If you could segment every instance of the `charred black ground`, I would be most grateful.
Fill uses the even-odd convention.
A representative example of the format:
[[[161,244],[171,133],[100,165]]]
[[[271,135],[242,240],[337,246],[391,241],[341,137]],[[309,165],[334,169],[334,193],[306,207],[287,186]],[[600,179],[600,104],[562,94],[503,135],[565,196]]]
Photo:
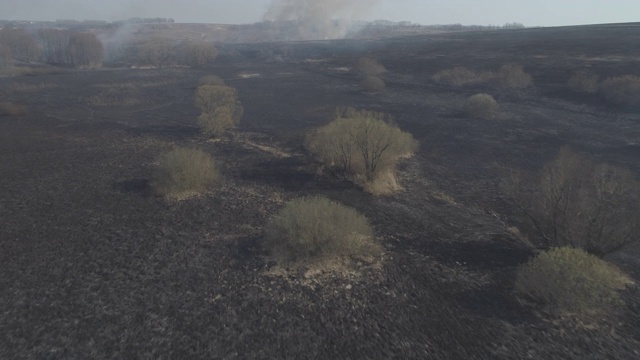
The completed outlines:
[[[507,229],[512,226],[524,227],[524,218],[500,190],[502,169],[513,167],[534,170],[554,157],[560,147],[568,144],[595,159],[625,166],[640,173],[640,114],[637,108],[610,107],[596,97],[575,95],[566,90],[566,81],[576,69],[587,67],[602,76],[638,74],[640,27],[607,26],[445,34],[383,40],[235,45],[225,45],[221,59],[212,69],[136,69],[70,70],[60,74],[0,79],[1,96],[29,107],[27,117],[0,117],[0,290],[0,357],[8,359],[155,358],[316,358],[553,359],[640,358],[640,305],[637,286],[623,293],[627,306],[606,319],[581,324],[547,315],[518,299],[512,292],[515,268],[533,253]],[[381,269],[369,264],[354,264],[353,274],[308,275],[301,271],[278,275],[261,244],[265,221],[290,198],[319,193],[355,208],[369,218],[386,252]],[[422,143],[417,155],[399,164],[400,182],[404,190],[388,197],[373,197],[355,186],[318,173],[302,145],[305,132],[326,123],[339,105],[390,112],[403,130],[410,132]],[[157,155],[175,145],[196,146],[214,154],[225,179],[223,186],[202,197],[171,203],[154,194],[148,185]],[[246,115],[229,140],[207,141],[198,135],[193,94],[200,76],[215,73],[238,90]],[[454,65],[489,71],[511,62],[521,63],[536,79],[535,91],[516,93],[491,88],[455,89],[431,83],[430,76]],[[378,59],[389,71],[385,93],[363,94],[358,77],[345,70],[364,54]],[[502,106],[501,120],[490,122],[462,117],[460,107],[466,97],[481,90],[493,94]],[[609,259],[640,280],[639,248],[629,248]]]

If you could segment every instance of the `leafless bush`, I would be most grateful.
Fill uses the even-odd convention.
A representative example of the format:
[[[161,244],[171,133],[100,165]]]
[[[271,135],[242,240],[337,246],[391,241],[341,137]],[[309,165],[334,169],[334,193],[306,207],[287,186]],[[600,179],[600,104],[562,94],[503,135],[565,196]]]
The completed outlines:
[[[590,94],[595,94],[598,90],[599,83],[599,79],[598,75],[594,74],[587,70],[580,70],[575,72],[568,81],[567,86],[574,92]]]
[[[597,164],[567,148],[562,148],[557,158],[542,169],[537,176],[523,173],[514,173],[507,183],[507,190],[528,217],[542,238],[542,245],[546,247],[567,246],[581,248],[593,254],[601,256],[615,251],[640,238],[640,184],[629,171],[616,166],[604,164]]]
[[[477,72],[464,67],[454,67],[454,68],[443,70],[433,75],[432,79],[436,82],[439,83],[452,86],[465,86],[476,85],[486,83],[494,79],[496,74],[492,72]]]
[[[385,89],[386,85],[384,81],[380,78],[376,76],[368,75],[366,76],[365,76],[362,82],[362,85],[365,91],[368,92],[373,93],[377,93],[381,92]]]
[[[323,258],[348,257],[352,256],[361,257],[378,256],[381,252],[381,247],[374,241],[372,228],[365,217],[353,209],[323,197],[306,197],[290,201],[282,210],[272,217],[266,229],[267,241],[275,256],[283,261],[301,262],[322,260]]]
[[[554,312],[562,312],[583,313],[597,311],[605,311],[610,307],[623,303],[617,292],[633,282],[617,268],[598,258],[579,249],[567,247],[551,249],[540,254],[528,262],[520,266],[517,271],[516,290],[534,300],[540,301]]]
[[[626,75],[624,76],[609,78],[603,81],[600,88],[603,95],[607,101],[615,104],[636,105],[640,104],[640,76]]]
[[[186,148],[176,148],[164,154],[159,159],[159,170],[155,173],[152,183],[153,187],[159,192],[169,198],[179,199],[195,195],[204,191],[213,184],[218,177],[218,172],[214,164],[213,159],[209,154],[201,150]]]
[[[186,44],[186,64],[193,67],[204,67],[212,63],[217,57],[219,53],[218,49],[211,42],[201,41],[192,41]]]
[[[466,115],[470,117],[475,117],[487,119],[495,116],[499,109],[499,105],[494,99],[491,95],[484,93],[479,93],[481,94],[476,94],[468,98],[464,105],[463,110]]]
[[[25,116],[27,113],[27,107],[23,105],[10,102],[4,102],[0,103],[0,116]]]
[[[404,132],[393,124],[389,115],[373,111],[357,110],[350,108],[338,110],[335,119],[327,125],[310,133],[306,140],[306,147],[312,153],[327,167],[336,173],[350,178],[358,183],[363,184],[374,182],[379,175],[392,171],[399,158],[412,154],[417,150],[418,144],[411,134]]]
[[[201,85],[196,92],[196,106],[200,109],[201,114],[198,118],[198,124],[201,128],[204,134],[210,136],[219,136],[227,129],[237,126],[243,114],[243,108],[237,97],[237,91],[231,87],[218,85]]]
[[[516,64],[508,64],[502,66],[497,73],[496,78],[499,84],[503,87],[511,89],[524,89],[533,86],[533,79],[531,75],[525,72],[522,65]]]
[[[376,60],[372,58],[368,57],[360,57],[356,63],[353,69],[359,74],[366,75],[379,76],[387,72],[387,69],[380,63]]]

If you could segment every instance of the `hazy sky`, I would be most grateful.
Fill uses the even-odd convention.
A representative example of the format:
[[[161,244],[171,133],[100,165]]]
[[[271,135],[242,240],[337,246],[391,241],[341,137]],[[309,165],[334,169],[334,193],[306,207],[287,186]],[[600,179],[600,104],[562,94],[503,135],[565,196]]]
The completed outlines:
[[[397,21],[404,20],[426,24],[441,24],[460,23],[464,24],[499,25],[509,22],[519,22],[529,26],[539,26],[640,21],[640,0],[451,0],[443,1],[421,0],[378,0],[377,5],[359,13],[357,17],[365,20],[384,19]],[[21,20],[92,19],[109,21],[134,17],[172,17],[178,22],[235,23],[249,23],[260,21],[271,0],[0,0],[0,19]]]

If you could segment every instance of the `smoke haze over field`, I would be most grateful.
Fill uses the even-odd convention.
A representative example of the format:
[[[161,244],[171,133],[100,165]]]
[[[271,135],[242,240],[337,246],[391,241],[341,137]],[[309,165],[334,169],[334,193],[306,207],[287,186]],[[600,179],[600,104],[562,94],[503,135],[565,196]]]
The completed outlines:
[[[293,36],[300,39],[314,39],[337,38],[343,37],[348,29],[348,24],[341,20],[350,20],[357,16],[362,16],[371,11],[379,1],[377,0],[325,0],[321,1],[315,0],[273,0],[270,4],[264,17],[264,20],[280,22],[287,21],[292,21],[295,25],[295,31],[298,33]]]
[[[446,1],[410,0],[351,0],[150,0],[0,0],[0,19],[11,20],[51,20],[62,19],[115,21],[133,17],[162,17],[173,18],[178,22],[223,23],[251,23],[267,19],[325,19],[336,18],[368,20],[383,19],[395,21],[408,21],[426,24],[460,24],[500,25],[510,22],[519,22],[529,26],[542,26],[640,21],[640,0],[511,0],[450,0]],[[299,11],[305,4],[307,10]]]

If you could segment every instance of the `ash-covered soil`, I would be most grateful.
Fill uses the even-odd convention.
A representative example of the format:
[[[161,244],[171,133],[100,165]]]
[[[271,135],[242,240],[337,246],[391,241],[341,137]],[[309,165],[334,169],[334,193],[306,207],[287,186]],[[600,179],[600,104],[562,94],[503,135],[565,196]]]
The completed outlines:
[[[625,291],[626,306],[608,316],[584,321],[553,317],[513,294],[514,269],[534,252],[508,228],[516,226],[528,235],[523,217],[500,189],[503,171],[509,168],[535,169],[554,157],[561,145],[570,145],[598,160],[624,165],[640,173],[640,116],[637,108],[614,108],[593,97],[572,95],[563,87],[573,70],[588,66],[603,77],[638,72],[640,28],[598,27],[450,34],[364,42],[341,41],[267,45],[277,52],[288,48],[284,61],[269,61],[244,55],[250,45],[238,46],[237,57],[218,62],[212,69],[116,69],[68,71],[62,74],[0,79],[0,94],[6,99],[29,106],[28,116],[0,118],[0,359],[203,358],[256,358],[633,359],[640,357],[640,306],[638,286]],[[279,271],[262,246],[264,222],[290,198],[318,193],[352,206],[369,218],[386,252],[381,263],[353,263],[351,271],[337,273],[299,270]],[[352,106],[388,112],[421,142],[419,153],[399,165],[399,179],[404,190],[387,197],[374,197],[351,184],[320,174],[301,144],[307,131],[328,122],[337,106]],[[221,186],[203,196],[173,203],[154,194],[148,184],[157,155],[175,145],[200,147],[214,155],[225,178]],[[240,126],[222,141],[207,141],[198,134],[193,94],[200,76],[215,72],[237,89],[246,112]],[[491,71],[508,62],[519,62],[536,78],[535,90],[516,94],[492,88],[458,89],[434,84],[428,79],[436,72],[456,65]],[[374,95],[361,92],[358,76],[344,70],[364,53],[376,58],[388,68],[386,92]],[[495,94],[502,106],[500,121],[488,122],[462,117],[458,109],[466,97],[481,90]],[[639,250],[632,247],[609,257],[638,281],[640,277]]]

